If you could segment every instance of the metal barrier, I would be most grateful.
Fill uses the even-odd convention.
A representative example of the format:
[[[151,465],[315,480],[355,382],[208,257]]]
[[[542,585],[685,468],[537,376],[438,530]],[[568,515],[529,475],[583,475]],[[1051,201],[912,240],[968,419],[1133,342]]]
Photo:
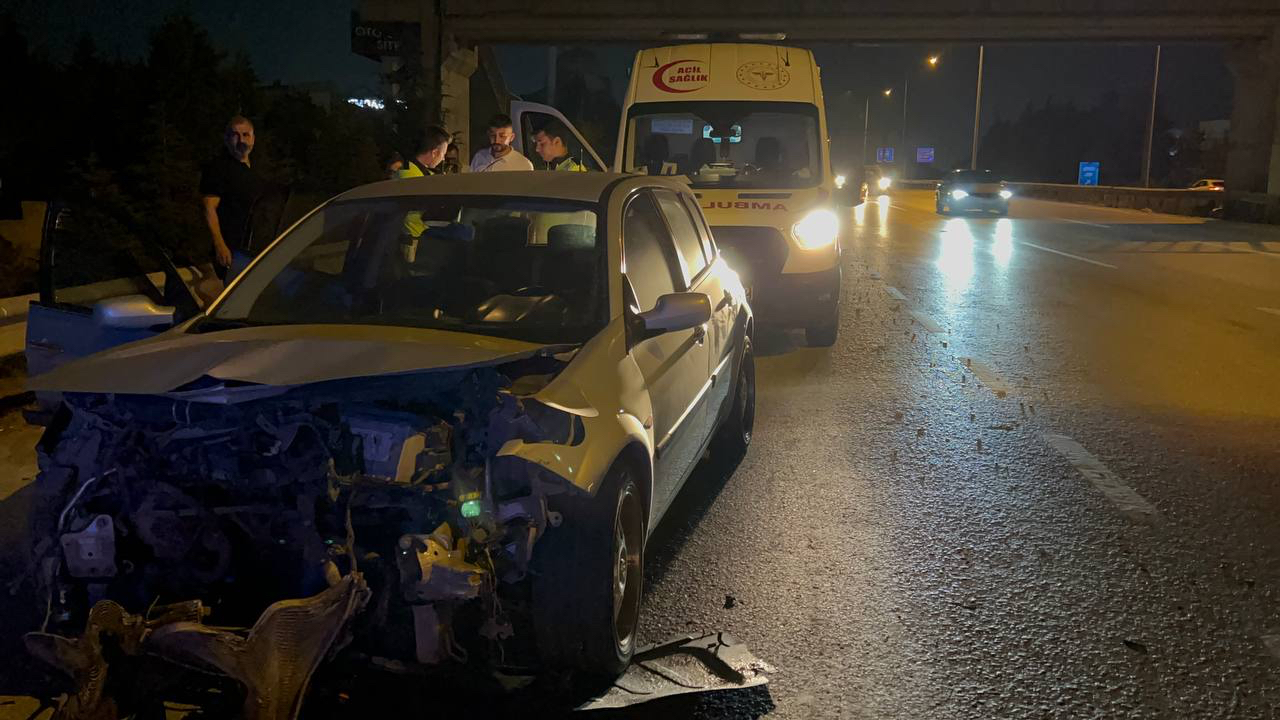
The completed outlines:
[[[1019,196],[1038,199],[1130,209],[1145,209],[1162,213],[1193,216],[1210,217],[1220,212],[1226,198],[1226,192],[1180,189],[1155,189],[1115,186],[1089,186],[1041,183],[1008,183],[1009,187]]]
[[[1158,188],[1142,188],[1119,186],[1085,186],[1069,184],[1008,182],[1008,186],[1017,196],[1036,199],[1130,209],[1147,209],[1160,213],[1207,217],[1219,216],[1228,200],[1235,204],[1238,196],[1218,191]],[[895,189],[933,190],[940,181],[933,179],[899,180],[894,183]],[[1269,213],[1254,213],[1257,217],[1238,217],[1243,220],[1277,222],[1277,219],[1262,219]],[[1253,196],[1248,196],[1255,204],[1259,201]]]

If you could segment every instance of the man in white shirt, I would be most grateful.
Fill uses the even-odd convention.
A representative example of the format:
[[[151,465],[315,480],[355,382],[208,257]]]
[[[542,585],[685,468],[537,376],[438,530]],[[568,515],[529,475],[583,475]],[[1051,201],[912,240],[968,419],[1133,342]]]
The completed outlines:
[[[490,146],[479,150],[474,156],[470,165],[470,172],[517,171],[533,171],[532,163],[520,153],[514,150],[511,145],[515,137],[511,117],[500,114],[493,116],[488,125],[488,135]]]

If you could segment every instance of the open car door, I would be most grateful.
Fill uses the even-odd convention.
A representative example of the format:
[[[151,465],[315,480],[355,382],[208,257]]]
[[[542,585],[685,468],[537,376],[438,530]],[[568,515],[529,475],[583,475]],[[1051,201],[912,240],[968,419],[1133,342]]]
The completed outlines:
[[[575,127],[556,109],[546,105],[523,101],[512,101],[511,106],[511,115],[516,135],[513,145],[539,169],[543,164],[534,151],[534,135],[550,123],[557,122],[563,125],[571,133],[572,138],[569,142],[570,156],[592,171],[607,171],[608,167]]]
[[[155,245],[141,240],[89,212],[77,217],[74,209],[64,204],[49,203],[42,235],[39,300],[31,302],[28,313],[25,355],[29,376],[39,375],[72,360],[125,343],[146,338],[200,312],[203,304],[193,287],[204,276],[200,269],[186,269],[180,273],[167,253]],[[37,398],[42,409],[48,409],[52,398]]]

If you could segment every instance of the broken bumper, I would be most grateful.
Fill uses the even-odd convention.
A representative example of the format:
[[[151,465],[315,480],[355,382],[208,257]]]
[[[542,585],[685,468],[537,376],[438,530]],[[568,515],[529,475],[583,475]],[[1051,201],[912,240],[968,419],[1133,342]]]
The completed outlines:
[[[91,610],[84,635],[76,639],[36,632],[26,635],[26,643],[32,654],[64,672],[74,683],[75,691],[64,700],[59,718],[92,718],[115,717],[116,703],[106,690],[115,664],[146,655],[224,675],[238,681],[245,689],[243,716],[249,720],[290,720],[298,715],[312,674],[324,658],[338,648],[347,624],[368,599],[368,589],[359,574],[352,574],[313,597],[278,602],[268,607],[247,634],[202,625],[203,609],[198,600],[158,609],[155,620],[127,613],[118,603],[102,600]],[[122,650],[122,658],[107,648]]]

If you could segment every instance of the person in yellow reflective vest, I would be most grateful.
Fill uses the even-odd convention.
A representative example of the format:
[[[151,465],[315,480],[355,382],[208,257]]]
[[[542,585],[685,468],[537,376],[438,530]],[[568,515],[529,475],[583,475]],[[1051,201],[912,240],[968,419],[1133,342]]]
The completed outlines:
[[[451,134],[443,127],[432,125],[424,129],[415,139],[413,146],[414,154],[407,163],[402,162],[398,168],[392,171],[394,179],[404,179],[438,174],[437,169],[444,160],[449,146],[453,139]],[[416,239],[421,236],[426,227],[419,212],[412,211],[405,214],[403,234]]]
[[[549,170],[558,171],[587,172],[587,167],[573,158],[566,143],[566,138],[571,137],[566,127],[557,121],[552,121],[546,126],[537,131],[534,136],[535,144],[535,151],[544,162]]]

